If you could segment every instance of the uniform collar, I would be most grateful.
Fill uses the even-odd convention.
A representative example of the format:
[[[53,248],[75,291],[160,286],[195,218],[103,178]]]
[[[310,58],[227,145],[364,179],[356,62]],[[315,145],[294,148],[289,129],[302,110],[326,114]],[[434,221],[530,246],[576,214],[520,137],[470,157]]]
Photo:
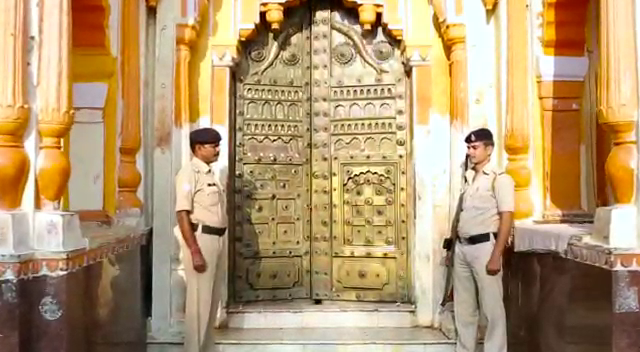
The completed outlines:
[[[496,172],[495,168],[491,163],[487,163],[482,170],[483,175],[489,175]],[[470,169],[466,171],[465,175],[466,181],[471,184],[475,175],[475,171],[472,169]]]
[[[197,157],[193,157],[191,161],[192,166],[197,170],[203,173],[206,173],[211,172],[211,167],[207,164],[198,158]]]

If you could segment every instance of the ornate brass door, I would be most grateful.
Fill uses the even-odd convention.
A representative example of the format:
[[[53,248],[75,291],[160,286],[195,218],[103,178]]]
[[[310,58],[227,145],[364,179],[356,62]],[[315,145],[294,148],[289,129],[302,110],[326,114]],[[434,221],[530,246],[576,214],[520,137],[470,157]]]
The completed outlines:
[[[400,52],[380,27],[371,33],[362,33],[356,12],[325,2],[312,4],[288,9],[281,32],[275,35],[262,28],[254,40],[244,46],[243,57],[236,74],[235,189],[234,206],[235,218],[233,258],[233,288],[235,301],[296,298],[403,302],[408,300],[407,235],[408,119],[406,109],[406,78]]]

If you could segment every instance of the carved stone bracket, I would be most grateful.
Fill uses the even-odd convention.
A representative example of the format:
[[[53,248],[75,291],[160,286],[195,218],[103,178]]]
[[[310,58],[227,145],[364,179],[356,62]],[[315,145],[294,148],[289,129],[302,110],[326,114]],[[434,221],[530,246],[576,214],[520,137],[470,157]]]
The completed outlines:
[[[375,2],[358,0],[342,0],[347,7],[357,8],[359,16],[359,21],[363,29],[366,31],[372,30],[378,18],[378,13],[385,13],[385,6],[393,6],[393,4],[388,4],[382,1]],[[283,1],[265,1],[259,6],[259,11],[265,13],[265,17],[270,26],[271,30],[275,31],[279,30],[284,20],[284,12],[287,7],[297,6],[305,0],[285,0]],[[385,21],[381,24],[386,27],[394,38],[398,40],[403,40],[403,29],[396,17],[391,20],[399,23],[388,23]],[[239,33],[239,39],[243,41],[252,38],[255,32],[255,23],[241,23]],[[248,18],[252,17],[258,18],[257,13],[256,16],[245,16]]]
[[[266,20],[270,25],[272,30],[276,31],[280,30],[281,25],[284,19],[284,7],[280,4],[273,3],[269,3],[261,6],[261,11],[265,12]]]
[[[382,7],[381,5],[367,4],[361,4],[358,8],[359,17],[359,21],[362,26],[364,30],[370,31],[375,23],[377,19],[377,13],[381,11]]]
[[[499,0],[483,0],[484,5],[486,10],[493,10],[498,1]]]
[[[24,149],[22,140],[29,121],[29,109],[27,105],[26,84],[26,50],[27,28],[26,23],[27,5],[25,0],[9,1],[2,8],[6,11],[4,21],[0,21],[0,40],[5,51],[0,60],[0,76],[4,81],[0,82],[0,210],[13,210],[20,207],[30,165],[30,161]]]

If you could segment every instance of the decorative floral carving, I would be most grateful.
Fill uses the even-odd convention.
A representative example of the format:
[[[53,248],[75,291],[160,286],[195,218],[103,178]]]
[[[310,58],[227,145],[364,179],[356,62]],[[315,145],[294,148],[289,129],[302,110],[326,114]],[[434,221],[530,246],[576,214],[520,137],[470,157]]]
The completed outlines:
[[[374,44],[372,49],[373,53],[373,56],[379,61],[384,62],[389,60],[393,55],[393,48],[391,44],[389,42],[385,41],[379,41]]]
[[[251,49],[250,50],[248,54],[251,60],[255,62],[260,62],[264,61],[266,57],[266,53],[264,48],[262,47],[255,47]]]
[[[345,66],[349,65],[354,61],[355,57],[355,51],[353,47],[349,44],[345,42],[338,44],[332,49],[332,52],[334,61],[340,65]]]
[[[283,63],[290,66],[294,66],[298,64],[300,62],[301,58],[299,54],[293,51],[285,51],[283,54],[281,59]]]

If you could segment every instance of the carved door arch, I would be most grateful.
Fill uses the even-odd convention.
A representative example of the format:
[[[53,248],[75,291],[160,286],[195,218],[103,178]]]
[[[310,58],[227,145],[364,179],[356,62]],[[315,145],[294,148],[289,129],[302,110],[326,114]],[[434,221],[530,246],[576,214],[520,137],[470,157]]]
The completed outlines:
[[[311,1],[287,10],[281,30],[277,35],[260,26],[254,39],[243,44],[242,57],[235,71],[236,88],[233,145],[234,194],[232,212],[231,247],[232,298],[235,302],[300,298],[405,302],[409,300],[408,235],[408,214],[409,120],[406,105],[407,80],[400,51],[393,39],[378,27],[370,33],[362,33],[356,12],[344,8],[339,1],[317,4]]]

